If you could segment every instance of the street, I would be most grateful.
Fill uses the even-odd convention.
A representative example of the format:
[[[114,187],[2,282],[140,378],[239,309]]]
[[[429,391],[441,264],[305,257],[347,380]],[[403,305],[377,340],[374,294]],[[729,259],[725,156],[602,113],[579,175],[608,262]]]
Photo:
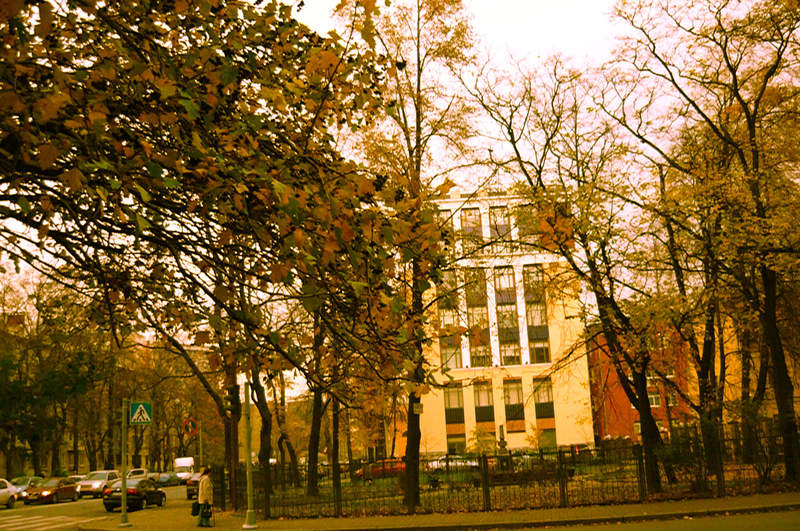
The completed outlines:
[[[771,531],[796,530],[800,529],[800,511],[781,511],[746,514],[727,515],[691,518],[644,521],[640,522],[608,524],[585,526],[568,526],[546,527],[550,530],[566,530],[587,529],[593,531],[697,531],[715,530],[736,531],[751,531],[755,529],[762,531]]]
[[[69,531],[88,526],[106,527],[110,524],[118,524],[121,520],[121,515],[118,510],[112,513],[106,512],[101,499],[86,498],[75,502],[64,502],[48,505],[23,505],[20,501],[13,509],[0,509],[0,530],[36,531],[54,529]],[[135,524],[139,520],[150,522],[166,516],[168,512],[172,521],[181,514],[185,516],[187,527],[191,527],[193,520],[189,515],[189,502],[185,495],[185,487],[181,486],[166,487],[167,502],[163,508],[153,506],[141,511],[129,511],[129,521]]]

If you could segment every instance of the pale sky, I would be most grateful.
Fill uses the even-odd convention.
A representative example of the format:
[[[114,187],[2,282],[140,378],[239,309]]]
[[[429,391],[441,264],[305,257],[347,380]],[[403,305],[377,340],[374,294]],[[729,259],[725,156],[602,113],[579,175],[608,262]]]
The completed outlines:
[[[621,34],[620,25],[610,22],[610,16],[615,0],[464,0],[465,7],[473,17],[473,28],[493,54],[505,56],[512,54],[516,60],[531,61],[556,53],[574,57],[579,63],[584,61],[601,62],[609,57],[615,43],[615,36]],[[317,31],[326,32],[331,28],[330,12],[339,0],[305,0],[305,6],[297,17]]]

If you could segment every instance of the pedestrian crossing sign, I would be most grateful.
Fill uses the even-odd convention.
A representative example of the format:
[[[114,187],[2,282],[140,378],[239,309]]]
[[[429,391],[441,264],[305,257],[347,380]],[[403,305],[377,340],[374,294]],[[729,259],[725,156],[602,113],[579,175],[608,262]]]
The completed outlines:
[[[131,402],[130,407],[130,425],[143,425],[150,424],[152,420],[152,410],[151,403],[147,402]]]

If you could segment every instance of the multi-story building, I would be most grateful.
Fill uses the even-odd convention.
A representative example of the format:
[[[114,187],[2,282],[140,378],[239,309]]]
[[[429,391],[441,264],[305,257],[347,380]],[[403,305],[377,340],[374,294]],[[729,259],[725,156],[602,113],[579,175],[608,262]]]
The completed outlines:
[[[438,311],[432,343],[425,354],[432,366],[442,368],[437,373],[438,386],[423,396],[421,452],[429,454],[491,448],[497,445],[518,449],[593,443],[592,419],[588,367],[581,337],[583,327],[579,312],[579,286],[556,255],[543,250],[541,243],[548,236],[540,230],[539,218],[520,198],[506,195],[482,195],[467,198],[459,195],[438,201],[441,219],[455,236],[451,249],[456,266],[449,270],[437,292],[435,306]]]
[[[681,395],[694,396],[697,385],[693,385],[687,361],[687,354],[678,338],[664,333],[661,348],[651,351],[652,361],[647,380],[648,386],[648,399],[653,416],[663,438],[669,438],[670,428],[692,422],[696,416]],[[641,442],[641,426],[638,411],[633,407],[622,386],[601,334],[597,334],[588,347],[595,436],[596,440],[615,439],[628,439],[634,442]]]

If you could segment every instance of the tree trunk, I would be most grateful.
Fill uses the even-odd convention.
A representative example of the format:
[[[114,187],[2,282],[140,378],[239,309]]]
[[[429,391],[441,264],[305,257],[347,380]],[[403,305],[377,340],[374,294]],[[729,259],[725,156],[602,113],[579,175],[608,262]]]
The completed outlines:
[[[291,479],[292,485],[296,487],[300,487],[300,478],[297,455],[295,450],[288,435],[285,419],[286,398],[285,391],[285,380],[282,373],[278,373],[280,385],[280,397],[277,396],[274,384],[270,380],[273,390],[274,401],[276,409],[276,419],[280,433],[279,446],[281,448],[282,458],[284,449],[288,452],[289,456]]]
[[[80,461],[79,446],[79,433],[76,427],[72,432],[72,439],[73,461],[73,472],[78,475]]]
[[[783,448],[786,479],[790,481],[796,481],[800,476],[800,444],[794,407],[793,385],[789,375],[780,335],[777,324],[777,280],[775,272],[765,266],[761,266],[761,275],[764,286],[764,307],[760,319],[763,330],[765,341],[769,349],[773,373],[773,380],[779,419],[779,426],[783,441]]]
[[[636,408],[640,417],[640,424],[644,454],[645,479],[648,493],[654,493],[663,492],[656,451],[656,449],[663,446],[659,431],[652,414],[647,391],[647,382],[645,370],[633,373],[633,382],[636,395]]]
[[[346,447],[348,463],[348,472],[351,482],[354,480],[355,473],[355,469],[353,465],[352,440],[351,436],[350,421],[350,408],[346,409],[345,422],[346,443]]]
[[[272,474],[270,461],[272,452],[271,443],[272,419],[272,415],[267,402],[266,394],[257,374],[253,374],[252,389],[255,394],[255,398],[254,402],[258,410],[261,417],[259,460],[261,467],[265,495],[264,502],[264,510],[265,518],[271,518],[270,497],[272,493]],[[245,457],[249,459],[250,455]]]
[[[323,409],[322,391],[316,388],[312,394],[312,414],[310,426],[308,451],[307,474],[306,495],[311,496],[319,496],[318,475],[318,458]]]
[[[332,404],[331,420],[332,424],[331,459],[334,505],[334,512],[336,517],[342,516],[342,489],[339,462],[339,414],[340,408],[339,401],[333,396],[331,396]]]

